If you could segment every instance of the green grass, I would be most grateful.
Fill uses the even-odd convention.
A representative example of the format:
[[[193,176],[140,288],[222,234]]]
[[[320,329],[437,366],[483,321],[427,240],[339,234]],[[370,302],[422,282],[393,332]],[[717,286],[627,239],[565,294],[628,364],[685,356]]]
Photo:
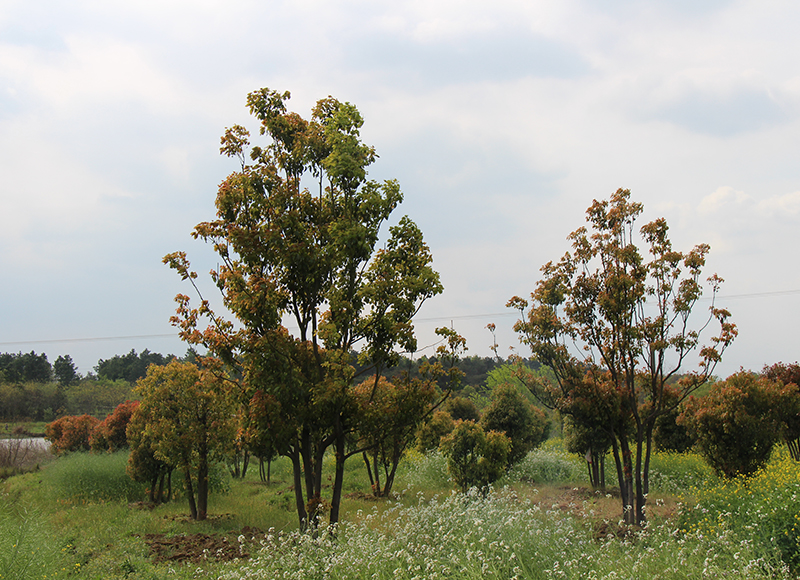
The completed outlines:
[[[118,501],[131,502],[145,498],[145,485],[134,481],[126,473],[128,452],[118,452],[113,454],[71,453],[52,464],[42,475],[45,485],[49,486],[53,496],[61,500],[91,502],[114,502]]]
[[[792,578],[800,534],[800,468],[779,454],[762,473],[747,481],[719,482],[694,455],[657,454],[652,458],[654,504],[677,489],[684,499],[678,515],[654,517],[646,529],[621,537],[607,535],[617,530],[618,500],[601,498],[614,513],[597,508],[594,497],[582,501],[571,486],[586,488],[585,467],[579,457],[567,453],[554,442],[530,455],[487,495],[455,493],[447,474],[445,459],[438,453],[412,454],[401,464],[392,500],[371,500],[363,463],[356,458],[347,463],[341,523],[332,538],[327,532],[312,536],[298,534],[290,462],[283,458],[273,463],[271,484],[259,482],[257,465],[251,465],[246,480],[231,480],[218,474],[221,482],[209,499],[209,520],[202,522],[189,521],[187,503],[181,498],[147,511],[130,503],[144,498],[144,488],[125,479],[125,454],[75,454],[59,458],[38,472],[11,477],[0,488],[0,578],[184,579],[193,578],[317,578],[321,579],[456,578],[574,578]],[[244,529],[265,531],[262,552],[250,548],[254,558],[233,563],[154,564],[145,542],[147,534],[214,534],[232,532],[234,540]],[[574,494],[567,502],[561,495]]]

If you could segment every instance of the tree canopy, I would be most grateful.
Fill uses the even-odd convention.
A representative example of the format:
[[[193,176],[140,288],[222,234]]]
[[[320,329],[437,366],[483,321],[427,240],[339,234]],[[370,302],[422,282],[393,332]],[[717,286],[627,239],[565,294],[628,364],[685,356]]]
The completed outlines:
[[[331,445],[337,459],[330,509],[330,523],[338,521],[347,438],[357,424],[357,408],[350,389],[358,378],[349,356],[357,350],[364,377],[374,375],[374,389],[379,389],[381,373],[399,362],[401,353],[417,350],[412,318],[425,300],[443,291],[437,273],[431,268],[432,256],[419,228],[406,216],[390,227],[388,240],[379,248],[380,232],[403,197],[395,180],[379,183],[367,179],[367,169],[377,157],[373,148],[361,142],[360,129],[364,121],[354,105],[328,97],[317,102],[309,120],[287,110],[289,95],[264,88],[248,94],[247,103],[267,143],[250,147],[250,133],[239,124],[227,129],[221,140],[221,153],[238,160],[240,168],[220,184],[216,200],[217,219],[197,225],[192,236],[212,243],[221,263],[211,276],[235,322],[214,311],[203,297],[195,308],[187,295],[178,295],[178,314],[172,321],[181,327],[181,337],[193,344],[202,344],[225,364],[240,369],[241,378],[233,388],[246,412],[247,429],[252,432],[269,431],[277,451],[293,460],[296,505],[301,525],[313,524],[326,506],[322,493],[322,458]],[[177,252],[164,257],[166,262],[199,289],[185,253]],[[302,183],[315,183],[313,192]]]
[[[538,379],[529,383],[540,399],[572,416],[576,423],[586,422],[589,428],[602,427],[611,440],[626,521],[630,523],[644,522],[653,434],[657,418],[673,408],[708,379],[725,350],[738,333],[727,310],[717,307],[714,298],[722,281],[716,274],[708,278],[713,296],[706,316],[693,327],[691,316],[703,292],[701,277],[710,246],[701,243],[688,252],[675,251],[669,238],[667,222],[661,217],[638,229],[639,239],[634,225],[644,206],[630,200],[630,191],[619,189],[606,201],[595,201],[586,211],[589,227],[580,227],[569,235],[573,248],[558,261],[546,263],[530,302],[515,296],[507,304],[520,312],[521,318],[515,326],[522,342],[530,347],[535,359],[551,368],[557,383],[551,388]],[[693,356],[698,366],[673,386],[668,383]],[[700,341],[700,332],[716,321],[718,330],[704,346]]]

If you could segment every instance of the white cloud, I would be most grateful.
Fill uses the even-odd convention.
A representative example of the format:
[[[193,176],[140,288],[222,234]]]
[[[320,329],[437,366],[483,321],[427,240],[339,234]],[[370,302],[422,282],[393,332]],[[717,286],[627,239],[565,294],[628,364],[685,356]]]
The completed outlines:
[[[697,211],[702,214],[706,214],[715,213],[733,206],[739,208],[750,199],[744,192],[736,190],[729,186],[722,186],[707,196],[703,198],[697,207]]]

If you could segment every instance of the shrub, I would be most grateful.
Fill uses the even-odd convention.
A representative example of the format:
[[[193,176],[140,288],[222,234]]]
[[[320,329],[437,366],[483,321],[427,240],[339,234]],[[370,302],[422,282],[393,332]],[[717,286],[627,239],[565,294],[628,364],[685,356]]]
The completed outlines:
[[[423,453],[439,448],[442,437],[448,435],[453,429],[455,424],[450,414],[445,411],[435,411],[428,421],[426,421],[417,433],[417,449]]]
[[[46,425],[45,430],[45,439],[51,442],[51,450],[57,454],[73,451],[88,451],[90,447],[89,438],[93,430],[100,422],[97,418],[88,415],[80,416],[65,416]]]
[[[477,422],[480,418],[480,413],[477,407],[473,401],[465,397],[457,396],[449,399],[446,404],[444,410],[449,413],[453,420],[467,420]]]
[[[797,388],[793,385],[785,387],[778,383],[746,371],[739,371],[724,381],[714,384],[707,395],[701,398],[691,397],[684,404],[684,409],[678,420],[697,441],[697,448],[700,453],[718,474],[729,478],[753,473],[765,465],[780,434],[781,420],[781,408]]]
[[[442,449],[448,460],[448,469],[455,482],[465,491],[472,487],[483,489],[504,475],[511,450],[511,441],[505,434],[495,431],[485,432],[481,425],[468,421],[458,421],[453,431],[442,440]]]
[[[524,458],[530,450],[543,442],[547,437],[549,426],[544,412],[533,406],[527,401],[523,399],[515,387],[509,384],[502,384],[494,389],[491,403],[484,413],[480,421],[481,425],[485,431],[496,431],[504,433],[509,438],[511,445],[508,460],[511,465]]]
[[[127,427],[132,415],[139,405],[139,401],[127,401],[117,406],[115,410],[110,414],[101,422],[95,426],[89,438],[89,442],[90,446],[93,451],[106,451],[113,452],[128,447],[126,432]]]

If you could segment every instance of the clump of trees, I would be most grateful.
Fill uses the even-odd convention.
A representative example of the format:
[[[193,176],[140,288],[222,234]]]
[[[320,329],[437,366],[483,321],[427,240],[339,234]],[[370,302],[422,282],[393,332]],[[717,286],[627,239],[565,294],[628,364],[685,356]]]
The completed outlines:
[[[128,353],[124,355],[116,355],[108,360],[100,359],[94,369],[99,378],[111,381],[122,380],[133,383],[145,376],[150,365],[164,366],[176,358],[173,354],[164,355],[144,349],[140,354],[133,349]]]
[[[523,372],[531,391],[545,404],[571,417],[576,425],[604,431],[611,444],[626,524],[644,523],[654,431],[659,417],[666,414],[709,379],[722,354],[738,333],[727,310],[717,307],[713,299],[707,315],[694,327],[690,317],[703,292],[701,277],[709,247],[702,243],[686,253],[673,249],[665,219],[658,219],[636,229],[634,225],[644,206],[630,200],[630,191],[620,189],[606,201],[596,201],[586,210],[588,227],[580,227],[569,236],[573,249],[556,262],[549,262],[542,267],[542,278],[528,301],[514,296],[507,305],[520,311],[521,318],[515,326],[522,342],[528,345],[535,359],[553,370],[555,385]],[[670,383],[691,355],[699,360],[698,369],[685,375],[674,387]],[[701,346],[700,330],[716,322],[717,333]],[[715,275],[708,278],[715,297],[721,280]]]
[[[146,350],[139,354],[132,350],[128,355],[117,355],[105,361],[101,359],[95,369],[100,375],[90,373],[82,377],[69,355],[59,355],[51,367],[45,354],[27,353],[0,353],[0,419],[7,421],[51,421],[62,416],[87,414],[103,417],[112,412],[116,406],[132,397],[133,384],[139,377],[144,376],[147,366],[151,364],[163,365],[176,357],[172,355],[163,355]],[[190,351],[183,360],[190,360],[193,356]]]

